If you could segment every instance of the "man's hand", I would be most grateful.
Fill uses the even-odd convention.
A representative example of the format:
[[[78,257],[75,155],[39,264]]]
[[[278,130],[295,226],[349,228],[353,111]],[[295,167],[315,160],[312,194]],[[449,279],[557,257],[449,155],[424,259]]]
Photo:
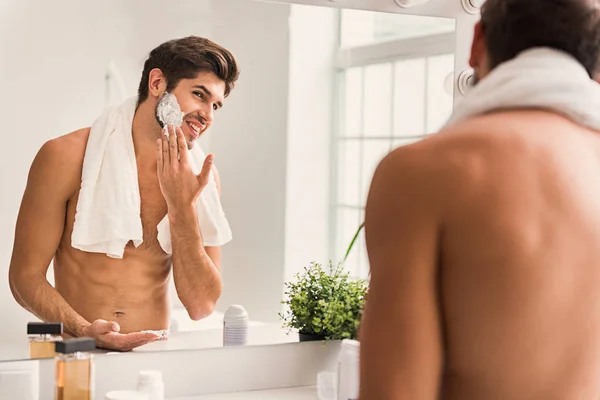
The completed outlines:
[[[169,210],[192,206],[201,192],[208,183],[214,157],[212,154],[207,155],[199,175],[195,175],[192,169],[186,142],[181,128],[174,129],[172,125],[168,125],[169,135],[168,139],[165,135],[157,141],[157,171],[160,187],[167,204]]]
[[[99,319],[94,321],[92,324],[83,329],[82,335],[96,339],[96,346],[102,348],[120,351],[130,351],[133,349],[155,341],[161,337],[158,334],[150,332],[146,333],[139,332],[126,334],[120,334],[120,327],[118,323]]]

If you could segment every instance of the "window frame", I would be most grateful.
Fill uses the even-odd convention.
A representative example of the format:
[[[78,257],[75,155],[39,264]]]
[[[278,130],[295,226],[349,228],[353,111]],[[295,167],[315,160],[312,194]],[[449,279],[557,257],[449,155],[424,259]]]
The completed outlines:
[[[343,250],[338,247],[339,236],[343,233],[338,231],[338,211],[345,209],[359,210],[359,219],[356,225],[356,230],[364,219],[364,206],[360,201],[358,206],[341,204],[339,200],[338,186],[341,175],[338,169],[340,157],[341,142],[348,140],[357,140],[360,144],[360,154],[358,162],[362,171],[363,163],[364,143],[371,140],[386,139],[419,140],[428,136],[433,133],[425,133],[420,135],[396,137],[393,133],[393,123],[391,137],[381,137],[377,136],[367,137],[363,135],[355,136],[341,136],[342,124],[340,112],[342,104],[345,100],[344,72],[355,67],[364,68],[374,64],[388,63],[392,64],[390,85],[395,86],[395,72],[394,63],[414,59],[425,59],[425,66],[427,75],[429,58],[449,54],[454,54],[456,49],[456,29],[452,32],[434,34],[409,38],[394,39],[387,41],[353,47],[341,48],[341,13],[341,9],[338,14],[338,26],[337,49],[334,59],[334,95],[332,107],[333,119],[330,142],[331,148],[329,172],[330,176],[330,193],[328,245],[333,262],[341,261],[344,254]],[[365,279],[367,274],[360,261],[358,275],[351,273],[352,279]],[[361,252],[364,236],[364,232],[356,242],[351,252]],[[364,94],[365,75],[363,69],[361,99],[364,104]],[[359,188],[363,187],[362,172],[359,176]],[[394,108],[394,96],[392,95],[392,111]],[[425,102],[429,94],[425,93]],[[359,261],[363,255],[359,254]]]

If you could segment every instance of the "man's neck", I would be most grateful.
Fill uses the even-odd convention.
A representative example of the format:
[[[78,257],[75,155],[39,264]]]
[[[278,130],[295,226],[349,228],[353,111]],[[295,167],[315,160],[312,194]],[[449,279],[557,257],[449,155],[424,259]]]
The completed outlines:
[[[162,136],[162,130],[155,116],[155,107],[148,100],[139,105],[135,113],[132,125],[132,134],[137,163],[156,165],[156,141]]]

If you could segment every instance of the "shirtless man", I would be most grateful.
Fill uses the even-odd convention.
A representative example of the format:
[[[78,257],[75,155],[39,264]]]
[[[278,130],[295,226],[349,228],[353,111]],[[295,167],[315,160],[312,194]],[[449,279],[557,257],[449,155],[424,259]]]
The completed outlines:
[[[594,400],[600,398],[600,135],[554,113],[524,109],[498,112],[467,119],[424,141],[392,151],[380,164],[374,176],[366,210],[366,237],[371,267],[370,289],[361,330],[361,400],[432,400],[436,399],[501,400]],[[487,0],[475,32],[470,61],[481,84],[491,70],[526,49],[546,45],[569,53],[595,78],[600,76],[600,4],[595,0]]]
[[[204,247],[199,230],[194,202],[206,184],[212,167],[212,154],[207,157],[198,177],[189,168],[184,148],[193,146],[195,139],[210,127],[215,114],[232,88],[239,75],[236,61],[229,51],[208,40],[197,37],[188,37],[162,44],[152,51],[145,65],[138,91],[139,105],[135,112],[132,129],[141,198],[141,213],[144,242],[137,248],[128,243],[122,259],[109,258],[106,254],[84,252],[73,248],[71,242],[82,172],[83,161],[90,128],[82,129],[46,142],[39,151],[32,164],[17,222],[15,240],[9,275],[11,291],[19,304],[44,321],[62,321],[67,335],[95,337],[98,347],[127,351],[157,339],[157,335],[140,331],[168,329],[170,324],[168,290],[168,281],[172,266],[175,286],[179,297],[193,320],[198,320],[211,314],[222,290],[220,271],[220,247]],[[184,118],[182,127],[168,139],[163,135],[156,116],[157,101],[166,90],[177,96]],[[157,239],[157,224],[168,214],[174,256],[166,256]],[[55,289],[45,278],[51,259],[54,259]],[[172,163],[181,152],[181,161]]]

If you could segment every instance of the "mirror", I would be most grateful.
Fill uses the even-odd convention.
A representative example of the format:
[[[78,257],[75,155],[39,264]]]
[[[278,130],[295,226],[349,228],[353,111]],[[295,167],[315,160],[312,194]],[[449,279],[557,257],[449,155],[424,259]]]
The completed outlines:
[[[223,291],[211,315],[193,321],[177,295],[170,270],[150,270],[150,266],[167,262],[166,254],[146,252],[130,266],[127,252],[117,273],[115,261],[100,253],[91,257],[73,251],[59,254],[54,263],[77,265],[47,270],[48,282],[63,292],[78,293],[77,306],[96,318],[110,319],[99,310],[112,309],[116,320],[125,321],[131,316],[149,329],[172,329],[168,339],[139,347],[132,351],[155,351],[222,346],[223,314],[230,305],[243,304],[250,318],[249,345],[298,341],[298,336],[281,328],[280,316],[285,283],[312,261],[340,260],[361,220],[370,179],[379,160],[392,149],[418,140],[437,130],[450,114],[453,105],[454,77],[455,20],[303,5],[226,0],[173,2],[166,10],[163,2],[113,1],[94,4],[71,0],[59,2],[12,0],[0,5],[3,97],[0,101],[5,135],[5,156],[0,159],[4,186],[0,247],[4,262],[0,292],[1,301],[0,360],[28,358],[26,323],[39,320],[16,302],[7,279],[19,209],[26,186],[53,185],[39,192],[51,195],[63,189],[55,182],[65,182],[63,166],[77,156],[62,152],[69,142],[61,139],[55,166],[27,184],[30,166],[44,142],[92,125],[108,105],[119,104],[136,93],[149,51],[167,40],[192,35],[207,37],[234,53],[242,74],[214,118],[214,123],[195,145],[214,156],[221,184],[220,200],[234,239],[222,247],[221,268]],[[49,225],[66,218],[43,200],[33,202],[43,210],[29,234],[41,241],[21,241],[21,268],[42,259],[43,246],[55,245],[61,237]],[[48,310],[62,307],[58,297],[48,300],[51,290],[40,283],[40,272],[17,277],[13,292],[22,291],[29,307]],[[345,264],[353,277],[365,277],[369,269],[362,236]],[[196,288],[187,288],[188,300],[209,291],[200,280]],[[156,300],[169,306],[152,316],[145,301]],[[76,205],[70,198],[66,226]],[[71,237],[62,237],[68,247]],[[54,210],[55,219],[45,218]]]

